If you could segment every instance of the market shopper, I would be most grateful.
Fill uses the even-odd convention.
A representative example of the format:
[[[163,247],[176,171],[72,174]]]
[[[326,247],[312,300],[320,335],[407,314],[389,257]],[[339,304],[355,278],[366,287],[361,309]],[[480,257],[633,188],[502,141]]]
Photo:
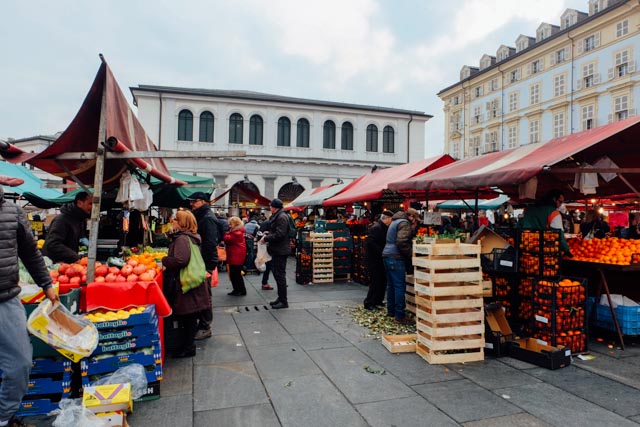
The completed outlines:
[[[196,192],[187,198],[190,204],[193,213],[197,221],[198,229],[198,233],[201,237],[202,241],[201,250],[206,269],[210,273],[216,270],[218,265],[218,257],[217,246],[221,237],[218,234],[218,224],[209,204],[210,197],[205,192]],[[212,308],[210,278],[206,282],[209,296],[209,307],[201,312],[199,316],[197,331],[195,336],[195,340],[200,340],[208,338],[212,336],[211,324],[213,319],[212,312]]]
[[[2,375],[0,386],[0,427],[23,425],[15,416],[22,400],[27,391],[30,371],[32,364],[32,349],[28,334],[25,311],[19,298],[20,288],[18,284],[18,258],[21,260],[35,281],[43,290],[47,298],[53,302],[59,301],[41,254],[32,235],[30,224],[23,210],[13,203],[4,200],[4,191],[0,185],[0,258],[0,368]]]
[[[562,216],[559,209],[564,202],[564,193],[560,190],[556,189],[550,191],[540,200],[533,205],[526,208],[524,215],[517,224],[517,228],[525,229],[540,230],[552,229],[560,232],[560,250],[569,256],[571,256],[569,247],[564,235]]]
[[[242,221],[239,217],[233,216],[228,220],[230,229],[224,234],[224,239],[227,255],[227,264],[230,278],[233,289],[228,295],[233,296],[246,296],[246,289],[242,273],[242,269],[245,261],[246,255],[245,229]]]
[[[417,211],[414,209],[410,209],[406,212],[400,211],[394,214],[386,236],[386,242],[382,254],[386,274],[387,284],[387,316],[395,318],[396,323],[403,324],[408,324],[412,323],[406,318],[405,309],[406,276],[407,264],[411,264],[412,246],[412,222],[416,221]]]
[[[266,268],[262,275],[261,286],[261,290],[273,290],[273,287],[268,283],[270,274],[273,270],[273,261],[271,260],[265,263]],[[265,219],[260,226],[260,228],[256,236],[258,240],[261,239],[265,232],[268,232],[269,226],[270,223],[268,219]]]
[[[80,260],[79,249],[81,239],[86,239],[87,220],[91,214],[92,206],[92,195],[86,192],[79,192],[75,197],[74,202],[66,204],[60,209],[60,214],[55,217],[50,225],[42,251],[43,255],[47,256],[55,263],[61,262],[68,263],[72,263]]]
[[[259,244],[268,244],[268,252],[272,257],[273,274],[277,285],[278,298],[270,303],[273,309],[279,309],[288,308],[286,276],[286,270],[287,258],[290,254],[289,221],[287,214],[283,209],[283,204],[280,199],[276,198],[270,202],[271,217],[269,219],[269,227],[268,232],[259,242]]]
[[[168,255],[162,259],[162,263],[165,268],[163,279],[163,291],[167,300],[173,309],[173,313],[183,333],[180,337],[182,341],[176,345],[177,350],[172,356],[178,358],[193,357],[196,353],[196,348],[194,342],[199,314],[210,306],[209,291],[206,282],[186,293],[182,292],[180,277],[180,270],[188,266],[191,256],[191,247],[190,242],[196,245],[200,251],[201,238],[197,231],[197,220],[190,211],[180,210],[172,217],[173,235],[173,240],[168,249]]]
[[[369,230],[364,244],[365,254],[364,263],[370,277],[369,289],[366,297],[364,301],[364,307],[369,310],[373,310],[378,306],[382,306],[387,285],[386,275],[383,260],[382,253],[386,243],[386,237],[388,228],[392,221],[393,213],[387,210],[384,210],[377,221]]]
[[[589,210],[586,214],[585,220],[580,226],[580,230],[582,237],[587,239],[596,238],[605,238],[610,231],[610,228],[607,222],[594,210]]]

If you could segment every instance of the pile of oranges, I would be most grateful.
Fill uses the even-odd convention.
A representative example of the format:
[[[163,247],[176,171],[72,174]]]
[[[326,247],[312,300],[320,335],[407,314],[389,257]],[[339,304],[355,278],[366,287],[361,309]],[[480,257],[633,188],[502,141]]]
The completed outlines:
[[[625,265],[629,265],[638,258],[633,256],[640,253],[640,240],[621,239],[616,237],[611,237],[602,239],[595,238],[589,240],[577,239],[572,239],[568,242],[574,260],[599,263]]]

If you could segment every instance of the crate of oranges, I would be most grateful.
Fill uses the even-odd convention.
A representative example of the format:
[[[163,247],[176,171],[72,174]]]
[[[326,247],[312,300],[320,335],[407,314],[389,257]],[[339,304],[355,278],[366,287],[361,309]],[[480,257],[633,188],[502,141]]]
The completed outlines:
[[[547,278],[534,280],[534,289],[533,302],[538,304],[553,305],[554,307],[567,306],[575,306],[582,305],[586,299],[586,279],[575,279],[559,277],[555,279]]]

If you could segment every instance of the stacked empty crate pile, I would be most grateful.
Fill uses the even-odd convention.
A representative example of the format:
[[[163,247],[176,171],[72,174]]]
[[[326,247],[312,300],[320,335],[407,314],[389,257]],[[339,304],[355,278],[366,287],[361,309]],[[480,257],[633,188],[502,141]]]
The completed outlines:
[[[417,353],[431,364],[449,363],[457,363],[484,360],[484,321],[482,276],[480,256],[481,248],[480,244],[464,244],[457,241],[453,243],[414,244],[414,281],[417,327]]]
[[[329,283],[333,282],[333,234],[330,232],[319,233],[311,232],[309,240],[311,241],[312,247],[312,283]]]
[[[415,315],[416,313],[416,301],[415,296],[414,279],[414,275],[406,275],[406,286],[405,293],[406,309]]]
[[[91,356],[80,361],[81,377],[83,387],[125,366],[136,363],[145,367],[148,386],[148,392],[136,401],[142,401],[160,398],[160,382],[162,378],[162,360],[160,339],[158,331],[158,318],[154,304],[127,309],[115,311],[97,310],[85,316],[94,323],[99,333],[99,342],[97,348]]]

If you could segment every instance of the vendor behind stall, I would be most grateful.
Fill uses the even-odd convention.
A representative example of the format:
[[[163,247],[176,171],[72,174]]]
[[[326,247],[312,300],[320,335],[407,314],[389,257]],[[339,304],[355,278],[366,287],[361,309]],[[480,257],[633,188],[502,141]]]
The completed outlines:
[[[90,215],[92,208],[92,195],[86,192],[79,192],[75,197],[74,202],[64,205],[61,209],[59,215],[54,218],[49,229],[42,251],[43,255],[47,256],[55,263],[59,262],[72,263],[82,258],[78,253],[81,239],[86,239],[86,231],[87,219]]]
[[[564,203],[564,195],[560,190],[556,189],[546,194],[543,199],[540,200],[533,205],[526,208],[524,215],[517,224],[517,228],[537,230],[554,229],[560,233],[560,247],[561,251],[570,256],[570,250],[564,235],[562,216],[559,210],[560,206]]]

